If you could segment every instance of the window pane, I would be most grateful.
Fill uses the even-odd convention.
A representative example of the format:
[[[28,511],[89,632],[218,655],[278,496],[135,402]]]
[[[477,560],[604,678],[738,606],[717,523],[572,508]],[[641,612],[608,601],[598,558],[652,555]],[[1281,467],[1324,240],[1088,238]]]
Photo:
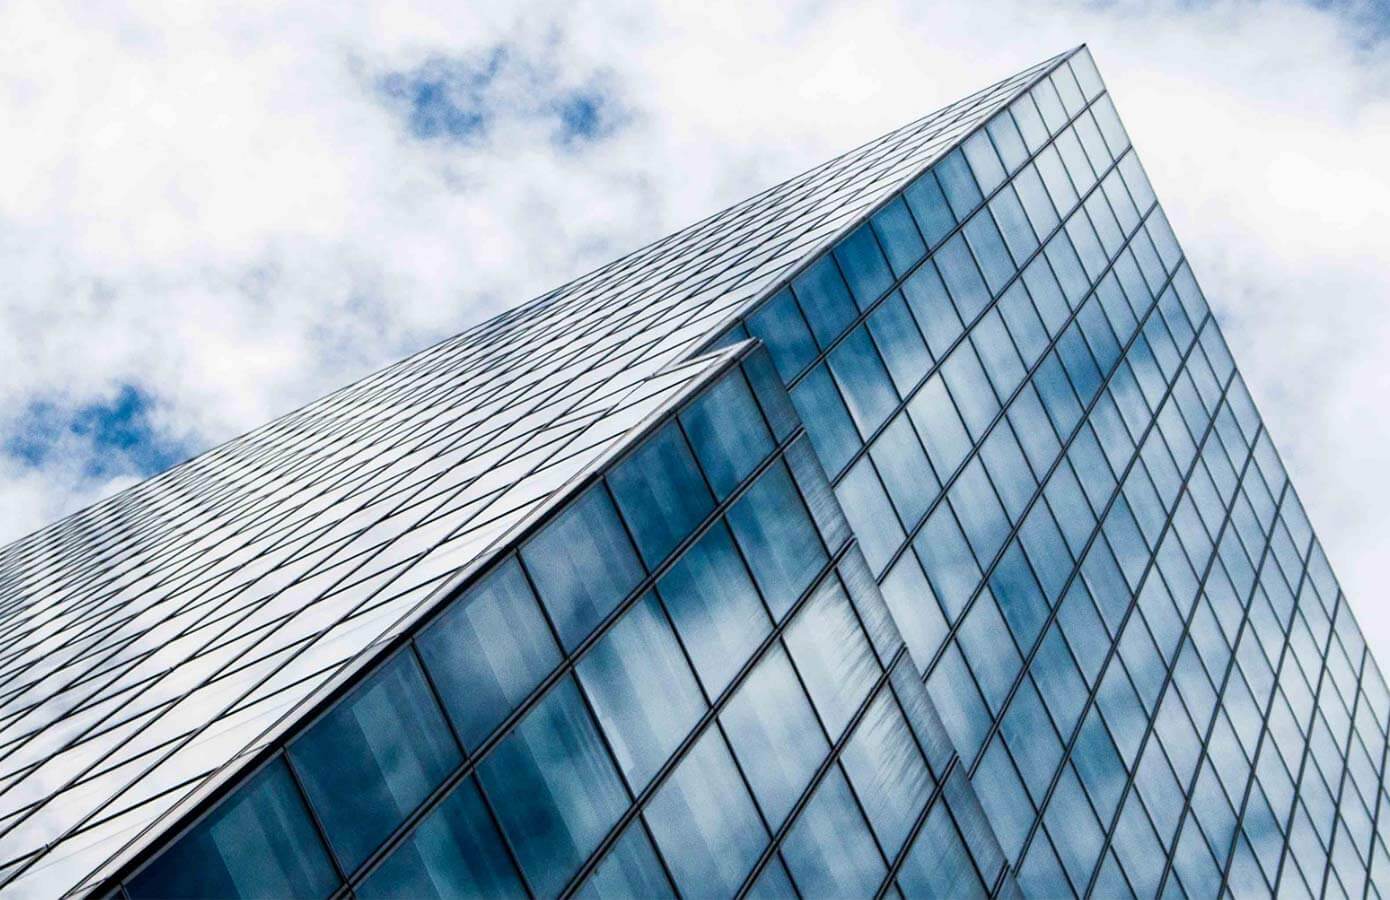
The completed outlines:
[[[900,196],[888,204],[875,215],[872,222],[894,273],[900,277],[925,255],[926,248],[906,203]]]
[[[930,171],[925,173],[904,190],[904,197],[928,246],[935,246],[955,227],[956,220],[934,174]]]
[[[515,557],[511,556],[456,602],[418,637],[417,646],[453,724],[467,747],[475,747],[560,663],[560,653]]]
[[[856,309],[835,261],[828,253],[819,259],[793,281],[792,288],[816,339],[822,348],[827,347],[855,319]]]
[[[808,326],[790,291],[784,288],[759,308],[747,316],[747,326],[750,333],[764,342],[782,379],[787,382],[813,360],[817,351]]]
[[[929,798],[933,784],[924,759],[891,691],[884,690],[875,698],[843,752],[842,763],[881,844],[891,859],[900,850],[917,818]]]
[[[579,678],[592,701],[597,716],[620,767],[635,792],[642,789],[688,733],[706,707],[702,697],[655,595],[649,594],[621,618],[577,665]]]
[[[699,896],[722,897],[733,896],[768,842],[767,833],[717,729],[709,728],[649,802],[645,814],[658,846],[678,884],[693,889]]]
[[[957,148],[935,165],[934,171],[956,220],[964,220],[984,199],[961,149]]]
[[[881,591],[918,670],[925,672],[945,637],[946,624],[915,554],[910,552],[903,554],[884,578]]]
[[[332,846],[348,871],[353,871],[442,781],[461,761],[461,756],[412,652],[405,650],[394,657],[291,745],[288,752]]]
[[[773,448],[773,442],[753,395],[743,377],[737,373],[730,373],[709,388],[678,416],[701,466],[719,498],[724,498],[766,458]]]
[[[833,253],[860,309],[865,309],[885,291],[890,287],[894,279],[871,227],[866,224],[859,227],[834,248]]]
[[[540,894],[555,895],[626,809],[629,800],[592,720],[585,711],[575,683],[568,678],[558,683],[481,764],[478,773],[526,875]]]
[[[623,835],[598,865],[590,877],[576,895],[584,900],[625,900],[632,897],[649,898],[666,898],[675,896],[640,820],[629,825]]]
[[[705,688],[711,697],[718,696],[771,629],[771,624],[751,578],[735,548],[727,526],[721,522],[711,528],[664,576],[657,587]]]
[[[907,413],[900,413],[878,438],[870,450],[870,454],[887,491],[904,524],[909,527],[914,526],[926,512],[929,505],[939,492],[939,486]]]
[[[898,392],[905,396],[915,387],[930,367],[931,357],[900,292],[896,292],[868,317],[867,324],[874,341],[882,356]]]
[[[339,881],[283,761],[277,759],[251,778],[125,885],[132,898],[178,897],[256,898],[280,896],[325,897],[337,887]]]
[[[726,733],[767,821],[774,829],[780,826],[809,783],[812,776],[830,749],[820,725],[784,651],[778,645],[760,662],[721,714]]]
[[[768,470],[728,512],[728,522],[753,571],[755,579],[775,617],[780,619],[810,583],[827,559],[824,548],[784,465],[779,462]]]
[[[949,507],[942,503],[933,512],[913,542],[924,569],[950,621],[954,622],[980,580],[981,573]]]
[[[842,398],[826,366],[822,364],[812,369],[807,375],[791,392],[791,397],[819,458],[828,472],[837,474],[861,446],[861,439]]]
[[[940,375],[935,375],[925,383],[909,403],[907,411],[925,448],[938,477],[943,480],[951,476],[970,451],[972,444]]]
[[[600,485],[589,490],[566,508],[521,550],[521,554],[566,648],[573,649],[642,579],[642,568],[605,489]]]
[[[854,331],[832,351],[829,357],[829,365],[861,434],[866,438],[884,422],[898,404],[898,398],[886,369],[865,328],[861,326]]]
[[[987,896],[944,803],[938,803],[928,815],[918,836],[904,859],[898,881],[905,895],[912,898],[983,898]]]
[[[637,541],[639,550],[649,567],[654,567],[703,520],[713,507],[713,501],[680,430],[674,422],[668,423],[610,472],[608,479],[618,504]]]
[[[866,560],[875,576],[880,573],[905,538],[903,530],[869,458],[865,457],[855,464],[836,488],[836,495],[855,534],[858,538]]]
[[[982,210],[966,223],[963,232],[977,259],[992,294],[998,294],[1016,270],[993,218],[987,210]]]
[[[933,354],[938,358],[944,356],[963,331],[963,326],[947,293],[935,265],[928,263],[920,267],[903,283],[902,292]]]
[[[793,660],[832,739],[837,739],[867,695],[880,671],[870,646],[838,581],[832,577],[820,587],[789,627],[784,638]]]
[[[967,324],[973,321],[990,302],[990,294],[962,234],[957,234],[938,250],[934,258],[936,265],[961,318]],[[1003,252],[1002,243],[998,249]]]
[[[843,776],[837,767],[832,767],[789,832],[782,846],[783,856],[794,880],[803,895],[809,897],[870,897],[886,873],[886,867]]]
[[[526,897],[525,892],[498,833],[482,801],[474,780],[470,778],[459,785],[371,875],[355,893],[362,898],[437,898],[441,900],[456,897]]]

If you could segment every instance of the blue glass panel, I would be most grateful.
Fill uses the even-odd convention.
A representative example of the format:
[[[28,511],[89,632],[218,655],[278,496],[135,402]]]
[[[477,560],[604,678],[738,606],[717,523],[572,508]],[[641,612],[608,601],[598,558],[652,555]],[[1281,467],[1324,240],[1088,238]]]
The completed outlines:
[[[1025,649],[1030,648],[1040,633],[1049,611],[1049,607],[1027,563],[1019,544],[1016,540],[1010,546],[989,578],[990,588],[1019,646]]]
[[[958,644],[977,680],[979,688],[990,708],[996,714],[1002,711],[1003,703],[1021,666],[1022,662],[995,604],[986,588],[966,613],[957,636]]]
[[[673,422],[668,422],[609,473],[608,480],[620,510],[630,527],[644,561],[652,568],[661,562],[669,552],[697,526],[713,508],[713,500],[678,426]]]
[[[897,406],[899,399],[886,369],[865,328],[861,326],[849,334],[829,355],[829,365],[861,434],[867,437],[881,425]]]
[[[991,192],[1005,180],[1006,176],[1004,169],[986,131],[978,130],[965,139],[961,147],[980,187],[986,193]]]
[[[913,542],[928,577],[950,621],[954,622],[975,587],[980,581],[981,573],[949,507],[943,503],[934,510]]]
[[[1045,329],[1022,282],[1015,282],[999,301],[999,310],[1007,326],[1025,368],[1031,368],[1046,351],[1050,343]]]
[[[975,686],[973,678],[956,644],[948,644],[935,669],[928,678],[927,687],[948,733],[963,759],[972,761],[978,753],[990,727],[991,715]]]
[[[849,721],[867,696],[880,671],[872,650],[837,579],[831,578],[820,586],[786,631],[784,638],[792,659],[832,740],[838,739]]]
[[[915,554],[908,551],[902,555],[883,579],[881,591],[918,670],[925,671],[945,638],[947,630],[945,621]]]
[[[125,884],[131,898],[192,897],[258,898],[267,897],[325,897],[338,886],[339,880],[283,760],[276,760],[257,773]]]
[[[906,896],[912,898],[929,898],[933,900],[964,900],[988,897],[945,804],[937,804],[928,815],[919,834],[904,859],[897,882]]]
[[[981,439],[999,411],[999,403],[971,344],[967,342],[959,345],[942,366],[941,373],[971,435],[977,440]]]
[[[721,522],[713,526],[658,582],[657,589],[691,658],[698,675],[710,697],[719,695],[770,630],[771,624],[751,578],[738,554],[726,525]]]
[[[805,427],[818,456],[828,472],[838,473],[863,443],[826,365],[822,364],[812,369],[791,392],[791,398]]]
[[[444,779],[463,759],[412,651],[401,651],[289,746],[289,755],[335,852],[348,871],[354,870]]]
[[[861,311],[866,308],[892,285],[894,278],[869,224],[863,224],[834,247],[833,253],[854,298]]]
[[[983,279],[963,235],[957,234],[943,245],[934,256],[934,261],[962,320],[967,324],[973,321],[991,300],[990,292]],[[1002,243],[998,249],[1003,252]]]
[[[998,308],[988,312],[977,324],[972,333],[971,342],[975,347],[997,395],[1007,400],[1026,375],[1024,367],[999,314]]]
[[[931,363],[931,356],[915,324],[901,292],[894,292],[867,319],[868,328],[882,356],[898,392],[905,396],[912,390],[926,373]]]
[[[885,429],[870,449],[870,454],[891,500],[904,524],[910,528],[920,520],[939,491],[939,486],[907,412],[899,414]]]
[[[1047,190],[1035,165],[1030,164],[1015,177],[1013,184],[1028,220],[1032,226],[1032,231],[1038,237],[1046,239],[1059,223],[1060,219]],[[1036,237],[1032,243],[1032,249],[1036,249],[1037,243]]]
[[[719,498],[723,499],[755,469],[773,449],[772,437],[745,380],[737,373],[730,373],[711,386],[678,416],[692,445],[700,465]]]
[[[623,900],[634,897],[657,899],[675,896],[643,826],[641,821],[636,821],[627,827],[623,835],[614,845],[576,895],[584,900]]]
[[[832,768],[820,784],[783,842],[782,853],[793,879],[803,895],[809,897],[862,897],[871,895],[886,873],[886,866],[856,805],[847,783],[838,768]]]
[[[826,347],[845,330],[856,315],[856,308],[834,259],[828,254],[819,259],[793,281],[792,288],[816,339],[822,348]]]
[[[749,890],[747,897],[751,900],[800,900],[793,886],[784,866],[779,857],[774,856]]]
[[[905,201],[900,197],[890,202],[873,217],[872,224],[894,273],[899,277],[907,273],[926,253],[926,247]]]
[[[995,115],[987,124],[986,128],[1007,171],[1013,172],[1026,160],[1029,154],[1011,115],[1006,111]]]
[[[972,443],[939,374],[929,379],[908,404],[907,411],[915,427],[938,477],[943,480],[948,479],[969,453]]]
[[[935,175],[929,170],[906,188],[903,195],[928,246],[935,247],[955,226],[956,220]]]
[[[992,560],[1010,531],[1009,523],[991,485],[983,467],[977,458],[967,464],[949,491],[951,502],[965,534],[979,560]]]
[[[515,557],[510,557],[451,606],[417,638],[417,646],[449,716],[466,746],[475,748],[509,712],[519,704],[560,661],[560,653]]]
[[[989,206],[1016,266],[1022,265],[1039,245],[1032,226],[1017,196],[1012,188],[1006,186],[991,202]],[[1006,277],[1010,276],[1014,273],[1010,271]]]
[[[826,552],[784,465],[779,463],[770,468],[728,512],[728,521],[774,616],[780,619],[810,583],[827,559]]]
[[[730,743],[767,821],[773,829],[780,827],[830,749],[821,727],[784,650],[777,645],[757,666],[729,702],[720,716]]]
[[[650,594],[624,615],[577,665],[578,674],[623,773],[635,792],[642,789],[683,739],[707,707],[655,596]]]
[[[963,232],[979,264],[991,294],[998,294],[1016,271],[1015,267],[995,222],[986,208],[974,216],[964,225]]]
[[[1031,96],[1026,94],[1015,101],[1009,108],[1029,151],[1036,154],[1050,140],[1050,134]]]
[[[471,778],[458,786],[369,877],[356,891],[356,896],[370,900],[376,898],[436,898],[440,900],[456,897],[525,897],[526,893],[474,782]]]
[[[1068,766],[1063,771],[1052,799],[1046,811],[1044,820],[1065,869],[1077,892],[1084,891],[1091,873],[1099,861],[1104,836],[1072,770]]]
[[[1000,737],[995,736],[982,756],[978,767],[971,779],[971,783],[1001,844],[1002,849],[1007,859],[1016,860],[1034,820],[1035,811]]]
[[[767,833],[717,729],[709,728],[649,802],[645,814],[657,844],[677,883],[697,897],[733,897],[767,843]]]
[[[643,571],[606,490],[600,485],[589,490],[565,509],[521,549],[522,558],[566,648],[573,649],[642,579]]]
[[[869,458],[864,456],[848,471],[835,490],[837,496],[853,531],[858,538],[871,571],[876,575],[882,571],[893,554],[904,541],[905,535],[886,493]]]
[[[1065,297],[1046,257],[1039,256],[1035,258],[1023,272],[1023,280],[1047,329],[1049,335],[1055,337],[1068,320],[1071,312]]]
[[[903,284],[902,291],[910,310],[917,322],[934,356],[943,357],[963,331],[963,326],[934,264],[929,262],[918,268]]]
[[[784,288],[747,317],[747,326],[750,333],[764,342],[782,379],[788,382],[815,358],[817,349],[808,326],[790,290]]]
[[[933,781],[910,728],[891,692],[883,690],[874,700],[843,751],[842,763],[881,846],[891,859],[902,847],[931,793]]]
[[[961,150],[958,147],[937,163],[934,169],[937,179],[953,213],[957,220],[964,220],[983,200],[979,187]]]
[[[558,683],[479,766],[479,776],[527,877],[539,894],[556,894],[626,809],[629,802],[618,773],[604,748],[596,726],[586,712],[574,681],[568,678]]]

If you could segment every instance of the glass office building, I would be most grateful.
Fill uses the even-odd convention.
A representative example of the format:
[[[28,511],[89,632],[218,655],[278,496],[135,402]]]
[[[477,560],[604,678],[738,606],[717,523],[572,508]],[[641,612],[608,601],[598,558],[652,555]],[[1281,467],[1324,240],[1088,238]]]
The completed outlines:
[[[1383,784],[1390,696],[1093,63],[1084,47],[1039,64],[0,550],[0,890],[19,896],[589,897],[1374,896],[1389,882]]]

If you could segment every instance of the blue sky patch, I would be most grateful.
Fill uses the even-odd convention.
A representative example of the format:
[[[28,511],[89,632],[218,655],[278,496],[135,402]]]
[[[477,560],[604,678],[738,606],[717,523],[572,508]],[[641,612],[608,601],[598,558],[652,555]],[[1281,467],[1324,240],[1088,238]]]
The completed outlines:
[[[155,431],[149,418],[153,400],[137,387],[127,384],[121,386],[110,400],[85,404],[72,410],[44,401],[32,403],[18,423],[17,432],[3,442],[3,451],[30,466],[39,467],[53,462],[56,454],[70,451],[74,441],[90,454],[82,473],[93,478],[130,474],[133,466],[137,475],[146,476],[163,471],[190,456],[188,448],[167,440]]]

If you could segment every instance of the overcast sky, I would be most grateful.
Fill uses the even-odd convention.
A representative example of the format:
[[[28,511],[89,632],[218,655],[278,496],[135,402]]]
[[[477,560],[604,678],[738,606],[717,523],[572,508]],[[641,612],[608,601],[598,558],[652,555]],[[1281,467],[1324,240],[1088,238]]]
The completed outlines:
[[[1390,662],[1390,612],[1382,601],[1390,511],[1390,14],[1386,5],[1221,2],[1040,4],[1034,0],[874,3],[693,4],[481,3],[105,3],[11,0],[0,10],[0,454],[0,540],[11,539],[826,158],[1056,52],[1088,42],[1380,661]]]

